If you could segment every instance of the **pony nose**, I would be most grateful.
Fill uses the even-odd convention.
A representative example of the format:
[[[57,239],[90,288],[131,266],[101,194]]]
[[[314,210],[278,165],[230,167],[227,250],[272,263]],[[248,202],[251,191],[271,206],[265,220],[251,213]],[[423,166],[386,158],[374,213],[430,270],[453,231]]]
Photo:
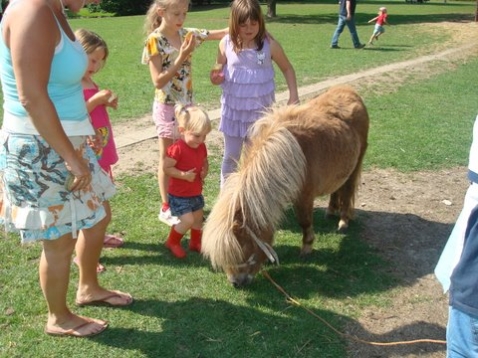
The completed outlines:
[[[234,288],[240,288],[247,285],[251,283],[253,279],[253,276],[245,274],[243,275],[237,275],[230,278],[230,281]]]

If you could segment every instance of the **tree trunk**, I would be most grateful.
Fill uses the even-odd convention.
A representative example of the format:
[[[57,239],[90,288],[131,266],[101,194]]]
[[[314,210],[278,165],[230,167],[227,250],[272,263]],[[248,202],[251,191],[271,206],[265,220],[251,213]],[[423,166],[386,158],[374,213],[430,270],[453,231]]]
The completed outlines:
[[[267,0],[267,17],[271,18],[276,17],[276,6],[277,0]],[[478,0],[477,0],[477,4],[478,2]]]
[[[476,2],[475,17],[475,22],[478,22],[478,0]]]

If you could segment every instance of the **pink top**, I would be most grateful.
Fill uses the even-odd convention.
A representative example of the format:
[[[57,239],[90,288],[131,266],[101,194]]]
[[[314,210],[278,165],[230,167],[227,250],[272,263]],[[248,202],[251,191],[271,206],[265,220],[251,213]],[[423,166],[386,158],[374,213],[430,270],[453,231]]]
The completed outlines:
[[[93,126],[97,132],[101,132],[101,147],[96,154],[99,164],[106,172],[111,173],[111,165],[115,164],[119,160],[114,139],[112,128],[106,107],[103,105],[97,105],[90,113]],[[99,90],[95,84],[95,88],[83,89],[83,94],[86,101],[96,94]]]

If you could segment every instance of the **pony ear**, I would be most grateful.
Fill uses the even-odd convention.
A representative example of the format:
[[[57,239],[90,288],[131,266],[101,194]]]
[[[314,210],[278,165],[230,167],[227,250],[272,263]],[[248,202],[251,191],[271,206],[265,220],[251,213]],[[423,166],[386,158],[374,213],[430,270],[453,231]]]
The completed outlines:
[[[239,231],[239,229],[240,231],[243,225],[238,220],[234,220],[233,223],[232,227],[232,231],[235,233]]]

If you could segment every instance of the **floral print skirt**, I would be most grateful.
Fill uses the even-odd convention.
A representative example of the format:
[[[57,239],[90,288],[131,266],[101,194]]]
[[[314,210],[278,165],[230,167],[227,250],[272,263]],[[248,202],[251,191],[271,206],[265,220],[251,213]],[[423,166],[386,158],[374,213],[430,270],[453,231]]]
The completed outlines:
[[[90,228],[103,219],[106,214],[102,203],[115,194],[115,187],[110,178],[100,167],[93,151],[86,143],[86,136],[69,137],[72,143],[77,151],[88,161],[92,175],[92,181],[89,187],[84,190],[71,192],[66,188],[65,184],[70,173],[67,169],[64,161],[49,145],[42,137],[37,135],[14,134],[3,131],[0,134],[0,224],[4,224],[6,231],[19,231],[23,243],[41,240],[53,240],[71,232],[76,239],[78,230]]]

